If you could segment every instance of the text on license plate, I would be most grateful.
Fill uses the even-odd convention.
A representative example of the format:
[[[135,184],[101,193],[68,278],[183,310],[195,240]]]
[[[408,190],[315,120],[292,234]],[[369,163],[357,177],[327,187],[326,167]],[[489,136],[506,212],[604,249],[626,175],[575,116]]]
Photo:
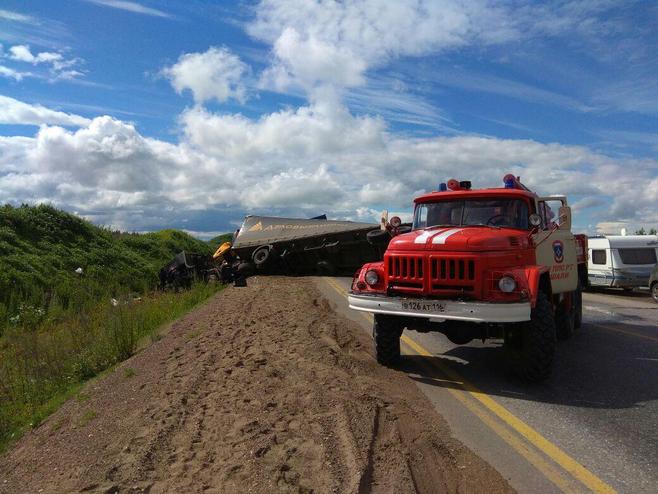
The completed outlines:
[[[410,310],[428,312],[436,312],[441,313],[445,312],[445,305],[441,303],[437,302],[430,302],[408,301],[403,301],[401,302],[403,310]]]

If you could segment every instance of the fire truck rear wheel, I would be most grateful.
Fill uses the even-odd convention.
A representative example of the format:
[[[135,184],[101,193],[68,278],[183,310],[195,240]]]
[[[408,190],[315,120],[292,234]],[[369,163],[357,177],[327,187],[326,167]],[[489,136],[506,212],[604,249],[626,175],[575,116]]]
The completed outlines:
[[[582,312],[583,308],[582,301],[582,293],[583,289],[582,284],[579,277],[576,291],[574,297],[575,295],[575,328],[578,329],[582,326]]]
[[[400,358],[400,338],[404,329],[395,316],[376,314],[374,318],[373,331],[373,336],[375,347],[376,358],[379,363],[383,365],[390,366],[394,365]]]
[[[514,370],[521,378],[529,382],[538,382],[549,378],[556,347],[556,330],[553,307],[548,297],[544,292],[539,292],[535,308],[531,311],[531,320],[514,327],[506,331],[505,346],[511,358]]]
[[[558,306],[555,312],[555,321],[557,338],[561,340],[567,340],[572,336],[576,326],[576,292],[572,292],[567,295],[572,299],[568,305],[566,299]],[[567,304],[570,308],[566,308]]]

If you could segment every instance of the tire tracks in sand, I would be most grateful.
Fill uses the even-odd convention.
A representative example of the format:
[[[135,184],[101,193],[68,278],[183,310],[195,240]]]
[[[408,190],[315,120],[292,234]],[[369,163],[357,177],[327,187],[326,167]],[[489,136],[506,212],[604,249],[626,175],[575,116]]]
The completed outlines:
[[[88,383],[85,389],[90,398],[83,403],[72,400],[0,458],[0,492],[207,492],[211,493],[252,492],[511,492],[509,485],[493,469],[451,437],[448,428],[429,403],[403,373],[377,366],[370,352],[370,341],[356,325],[338,316],[307,278],[258,277],[250,279],[248,288],[228,288],[201,307],[172,325],[164,338],[137,354],[106,378]],[[89,410],[97,412],[96,418],[81,426],[76,419]],[[121,370],[130,366],[135,372],[130,379]]]

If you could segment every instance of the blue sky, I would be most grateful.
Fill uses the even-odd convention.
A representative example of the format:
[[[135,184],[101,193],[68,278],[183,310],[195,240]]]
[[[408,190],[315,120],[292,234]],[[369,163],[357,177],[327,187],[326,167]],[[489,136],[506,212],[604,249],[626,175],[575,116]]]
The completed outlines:
[[[3,1],[0,14],[0,202],[50,202],[103,224],[134,231],[178,227],[206,236],[233,228],[247,212],[312,216],[325,212],[334,217],[372,220],[381,208],[408,213],[413,196],[451,177],[472,180],[476,186],[498,185],[506,172],[514,172],[541,194],[568,193],[578,230],[611,232],[658,225],[658,2],[565,1],[542,3],[511,1],[308,2],[293,0],[253,2],[169,2],[113,0]]]

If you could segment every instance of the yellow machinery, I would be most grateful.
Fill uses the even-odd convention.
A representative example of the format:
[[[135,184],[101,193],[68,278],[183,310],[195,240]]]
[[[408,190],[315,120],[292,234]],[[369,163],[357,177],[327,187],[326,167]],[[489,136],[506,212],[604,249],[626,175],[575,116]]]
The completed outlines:
[[[224,260],[226,253],[230,251],[232,246],[231,242],[223,242],[217,249],[213,255],[213,259],[220,262]]]

